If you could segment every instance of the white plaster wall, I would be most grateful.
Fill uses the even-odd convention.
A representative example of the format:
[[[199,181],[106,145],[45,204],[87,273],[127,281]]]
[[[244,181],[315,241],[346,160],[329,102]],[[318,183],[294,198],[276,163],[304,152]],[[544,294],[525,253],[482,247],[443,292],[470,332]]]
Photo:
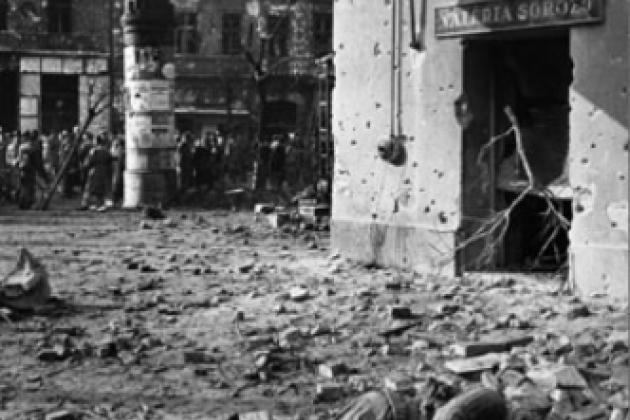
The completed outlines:
[[[340,0],[335,3],[335,59],[337,82],[333,100],[333,125],[336,149],[333,219],[367,223],[382,223],[400,226],[415,226],[430,230],[453,231],[459,226],[460,162],[461,133],[453,114],[453,102],[461,94],[461,49],[459,41],[448,40],[438,41],[429,36],[426,52],[416,52],[410,48],[408,21],[404,27],[402,74],[403,105],[402,109],[403,133],[408,137],[407,148],[408,158],[405,165],[397,167],[383,161],[377,155],[377,143],[390,136],[391,50],[391,1],[364,1]],[[430,24],[426,34],[431,34],[433,30]],[[408,7],[405,2],[405,15],[408,16]]]
[[[628,42],[628,0],[607,0],[606,24],[576,27],[571,29],[571,51],[574,64],[574,81],[571,91],[571,138],[569,164],[570,181],[576,193],[574,205],[574,218],[570,235],[572,262],[571,276],[578,289],[584,293],[606,291],[619,297],[627,297],[628,289]]]

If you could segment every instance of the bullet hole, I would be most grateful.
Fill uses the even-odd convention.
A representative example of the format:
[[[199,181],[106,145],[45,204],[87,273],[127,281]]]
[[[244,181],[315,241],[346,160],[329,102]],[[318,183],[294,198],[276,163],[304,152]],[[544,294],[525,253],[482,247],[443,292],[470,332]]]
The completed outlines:
[[[378,109],[382,107],[382,104],[378,102],[375,103],[375,108]]]
[[[438,216],[440,223],[444,224],[448,223],[448,218],[444,212],[440,212],[438,215]]]
[[[417,168],[419,166],[418,162],[413,162],[412,165],[413,168]]]
[[[371,128],[371,121],[367,121],[366,124],[366,128],[369,129]]]
[[[428,206],[427,205],[424,209],[424,213],[427,214],[431,212],[431,208]]]
[[[437,89],[441,92],[445,91],[444,90],[444,87],[441,86]]]
[[[375,213],[374,212],[371,216],[373,220],[374,220],[378,219],[378,215]]]
[[[454,85],[453,84],[449,84],[448,87],[448,89],[453,90],[454,89]]]
[[[436,203],[436,202],[434,199],[430,201],[431,206],[432,205],[435,205]]]
[[[357,142],[354,138],[353,141],[352,139],[350,143],[353,147],[354,146],[358,143]]]
[[[399,203],[398,199],[395,199],[394,202],[394,206],[393,213],[395,214],[399,212]]]
[[[402,263],[405,264],[409,263],[408,262],[408,258],[407,257],[403,257],[402,259]]]
[[[626,152],[628,152],[628,142],[626,142],[623,147],[623,150]]]
[[[585,209],[583,205],[579,204],[578,203],[575,207],[575,211],[578,213],[580,213],[584,212]]]
[[[590,145],[591,149],[596,149],[597,145],[594,143],[593,143]]]
[[[411,184],[411,180],[408,178],[404,180],[404,185],[409,185]]]
[[[421,188],[420,187],[419,192],[424,193],[426,191],[425,188]]]
[[[380,55],[382,51],[381,51],[380,47],[380,43],[378,42],[377,41],[374,45],[373,50],[373,55],[376,57]]]
[[[408,140],[409,142],[413,142],[415,140],[415,136],[409,136]]]
[[[340,43],[338,47],[338,49],[343,50],[345,46],[344,45],[343,43]]]
[[[361,179],[361,183],[364,185],[367,184],[367,180],[365,179]]]
[[[613,229],[617,228],[618,224],[617,223],[613,221],[612,223],[611,221],[611,226]]]
[[[442,172],[437,172],[437,174],[438,178],[442,178],[444,175],[444,173]]]
[[[583,158],[582,157],[581,162],[583,165],[587,165],[589,162],[588,158]]]
[[[626,179],[625,174],[619,174],[619,180],[624,181]]]
[[[373,196],[371,199],[372,202],[375,202],[376,200],[375,196],[374,198]]]
[[[411,77],[412,73],[408,71],[407,73],[406,71],[406,77],[409,78]]]

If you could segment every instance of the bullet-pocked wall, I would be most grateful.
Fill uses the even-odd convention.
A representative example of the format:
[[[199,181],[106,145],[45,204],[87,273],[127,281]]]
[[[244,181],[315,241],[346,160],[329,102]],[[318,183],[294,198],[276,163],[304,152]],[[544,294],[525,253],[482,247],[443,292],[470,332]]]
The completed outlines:
[[[425,51],[419,52],[410,48],[409,14],[402,13],[400,71],[392,70],[392,10],[394,6],[391,0],[367,1],[337,0],[335,4],[334,38],[336,75],[336,86],[333,96],[333,130],[335,138],[335,167],[334,171],[332,232],[334,245],[347,256],[371,263],[410,267],[419,270],[454,274],[455,236],[460,222],[459,211],[461,168],[461,130],[455,119],[453,104],[462,91],[462,48],[459,40],[436,40],[428,35]],[[407,156],[402,165],[393,165],[379,158],[377,148],[379,142],[390,137],[393,106],[400,102],[400,124]],[[400,100],[393,98],[392,72],[400,78]],[[427,34],[434,32],[428,19]]]
[[[456,273],[456,235],[461,225],[462,169],[462,129],[455,117],[454,104],[463,91],[464,36],[436,38],[435,9],[448,6],[483,3],[476,0],[429,0],[427,4],[424,51],[410,49],[408,2],[403,2],[400,74],[400,124],[407,156],[402,165],[393,165],[378,157],[377,147],[380,141],[389,138],[392,130],[392,106],[397,103],[392,75],[398,72],[392,65],[392,0],[367,1],[337,0],[335,4],[334,44],[335,48],[336,84],[333,100],[333,125],[336,155],[333,188],[333,212],[332,233],[334,246],[346,256],[367,262],[413,268],[426,272]],[[570,278],[581,293],[606,292],[622,297],[627,296],[628,280],[628,99],[627,95],[628,67],[628,4],[626,0],[607,0],[602,21],[567,25],[560,20],[558,28],[568,28],[573,77],[570,92],[570,140],[568,163],[570,183],[574,196],[569,251]],[[545,11],[542,1],[528,0],[537,13]],[[564,3],[555,11],[564,13]]]
[[[574,218],[570,234],[571,279],[581,293],[606,292],[612,296],[627,298],[628,294],[628,58],[628,0],[607,0],[605,22],[601,25],[575,27],[571,29],[571,53],[574,65],[574,79],[570,95],[571,114],[570,118],[571,136],[569,163],[570,180],[575,196],[573,207]]]

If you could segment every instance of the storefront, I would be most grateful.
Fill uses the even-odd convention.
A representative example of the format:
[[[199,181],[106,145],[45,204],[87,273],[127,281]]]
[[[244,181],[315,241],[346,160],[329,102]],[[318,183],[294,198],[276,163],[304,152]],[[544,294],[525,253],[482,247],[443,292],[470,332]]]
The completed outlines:
[[[362,4],[341,0],[335,6],[335,28],[337,83],[333,99],[336,152],[333,212],[333,237],[334,245],[349,256],[374,263],[410,267],[420,271],[450,275],[474,271],[560,271],[568,266],[568,278],[581,293],[604,292],[627,297],[628,241],[628,146],[627,47],[628,5],[625,0],[498,0],[482,1],[424,0],[394,1],[389,4]]]
[[[19,82],[17,109],[19,127],[21,131],[31,130],[48,131],[72,130],[72,127],[85,120],[91,103],[101,95],[109,95],[108,59],[105,55],[93,54],[44,53],[31,52],[19,54],[18,74]],[[92,129],[97,131],[109,128],[109,113],[106,109],[94,121]]]

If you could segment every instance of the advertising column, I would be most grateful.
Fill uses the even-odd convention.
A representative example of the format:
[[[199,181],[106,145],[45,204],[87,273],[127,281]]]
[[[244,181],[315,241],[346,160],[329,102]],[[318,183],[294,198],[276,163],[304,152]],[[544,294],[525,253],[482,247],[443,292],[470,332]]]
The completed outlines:
[[[176,144],[174,128],[174,112],[173,89],[174,66],[170,60],[172,56],[173,8],[168,0],[132,1],[125,2],[126,9],[122,19],[124,35],[124,69],[126,100],[126,161],[124,181],[124,208],[134,208],[146,205],[166,205],[173,197],[176,190]]]

